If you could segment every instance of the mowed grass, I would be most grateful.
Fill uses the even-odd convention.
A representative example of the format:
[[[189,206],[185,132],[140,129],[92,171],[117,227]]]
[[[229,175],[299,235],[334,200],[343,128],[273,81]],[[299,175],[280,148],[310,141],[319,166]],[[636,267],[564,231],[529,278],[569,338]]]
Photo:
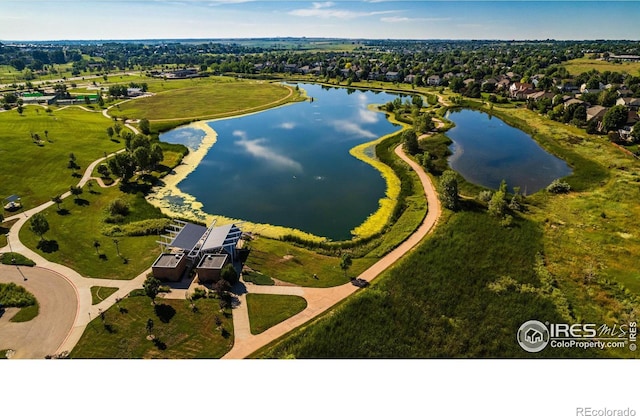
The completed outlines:
[[[246,263],[248,267],[271,278],[307,287],[332,287],[349,282],[351,277],[356,277],[375,262],[376,258],[363,258],[353,259],[353,265],[347,270],[347,278],[340,266],[341,258],[322,255],[301,247],[297,247],[282,241],[260,237],[251,241],[250,246],[251,250]]]
[[[156,358],[177,359],[200,358],[219,358],[229,351],[233,344],[233,325],[230,309],[220,313],[218,300],[210,299],[199,299],[195,301],[197,312],[192,311],[188,302],[184,300],[157,300],[155,308],[146,296],[127,297],[104,312],[104,322],[98,316],[87,326],[80,340],[70,354],[70,358]],[[153,328],[151,332],[156,338],[156,342],[147,339],[146,323],[149,318],[153,321]],[[219,318],[226,332],[216,326],[215,316]]]
[[[249,316],[251,333],[255,335],[259,334],[304,310],[307,306],[307,302],[304,298],[297,296],[258,294],[248,293],[246,299]]]
[[[40,242],[40,238],[30,231],[28,224],[20,230],[20,240],[30,248],[49,260],[70,267],[86,277],[117,279],[132,279],[151,266],[154,260],[160,253],[156,235],[137,237],[117,237],[118,245],[113,242],[114,238],[103,235],[102,229],[110,224],[104,224],[105,211],[110,202],[116,199],[121,199],[129,205],[131,213],[127,216],[127,221],[136,221],[151,218],[160,218],[164,217],[158,210],[147,203],[142,194],[122,193],[117,187],[101,188],[94,182],[93,193],[89,192],[87,185],[77,203],[72,196],[64,200],[59,212],[54,204],[43,212],[51,228],[44,236],[45,240],[44,244]],[[97,252],[94,246],[94,241],[98,241],[100,245]]]
[[[637,76],[640,75],[640,62],[624,62],[618,63],[610,62],[587,58],[578,58],[565,62],[563,65],[571,75],[575,76],[585,72],[588,72],[594,69],[601,73],[608,71],[622,73],[626,73]]]
[[[92,113],[76,108],[68,108],[48,114],[42,106],[24,106],[24,112],[21,116],[14,110],[0,113],[0,157],[3,161],[0,165],[0,197],[5,197],[12,194],[20,195],[25,209],[29,209],[48,201],[52,196],[68,191],[70,185],[77,185],[79,178],[72,176],[73,171],[67,168],[70,153],[74,153],[81,172],[93,161],[124,146],[109,140],[105,129],[113,123],[99,113]],[[31,133],[40,135],[41,143],[36,145],[31,137]]]
[[[214,118],[245,113],[285,103],[293,94],[293,89],[277,84],[262,82],[237,81],[216,83],[217,82],[201,83],[200,85],[161,92],[151,97],[125,102],[109,110],[109,115],[134,119],[164,120],[169,119],[187,120],[198,118]]]
[[[107,298],[118,290],[117,288],[109,287],[96,286],[92,286],[90,289],[92,297],[92,305],[98,304]]]

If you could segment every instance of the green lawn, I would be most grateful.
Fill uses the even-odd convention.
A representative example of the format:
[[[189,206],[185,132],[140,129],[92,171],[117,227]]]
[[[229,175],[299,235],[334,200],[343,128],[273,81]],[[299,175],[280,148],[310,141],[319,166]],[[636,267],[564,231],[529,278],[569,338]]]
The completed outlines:
[[[35,262],[32,260],[19,253],[8,252],[0,254],[0,263],[7,265],[27,266],[30,267],[35,265]]]
[[[161,92],[154,96],[142,99],[134,100],[118,105],[109,111],[110,115],[120,117],[125,116],[132,119],[138,119],[145,118],[151,120],[173,119],[177,118],[183,120],[210,118],[215,118],[246,113],[251,109],[263,109],[292,100],[295,94],[288,98],[292,90],[279,84],[260,82],[239,81],[233,82],[211,82],[206,83],[200,82],[198,86],[193,86]]]
[[[636,62],[625,62],[617,63],[598,60],[587,58],[577,58],[563,63],[563,65],[571,75],[575,76],[585,72],[588,72],[594,69],[601,73],[608,71],[622,73],[626,73],[637,76],[640,75],[640,63]]]
[[[250,294],[246,295],[246,300],[249,314],[251,333],[255,335],[259,334],[302,311],[306,308],[307,303],[304,298],[297,296],[277,295],[255,294]]]
[[[199,358],[219,358],[229,351],[233,344],[233,325],[230,309],[220,313],[218,301],[213,299],[196,299],[197,312],[192,311],[188,302],[181,300],[157,300],[155,309],[146,295],[126,298],[104,312],[104,323],[98,316],[89,324],[75,348],[71,351],[70,358],[165,358],[176,359]],[[153,320],[152,334],[157,338],[155,342],[147,339],[146,323],[149,318]],[[216,316],[220,319],[223,330],[216,328]]]
[[[77,185],[78,178],[72,176],[72,170],[68,169],[69,154],[73,152],[81,169],[78,173],[82,172],[90,163],[108,153],[121,149],[123,145],[109,140],[105,130],[112,122],[98,113],[90,113],[77,108],[68,108],[47,114],[41,106],[25,106],[25,112],[21,116],[14,110],[0,113],[0,157],[12,163],[0,163],[0,194],[2,198],[12,194],[19,194],[26,210],[49,200],[54,195],[68,191],[70,185]],[[41,140],[40,144],[35,144],[31,137],[31,133],[40,135]]]
[[[107,298],[118,290],[117,288],[109,287],[95,286],[90,287],[92,298],[92,305],[98,304]]]
[[[374,263],[377,259],[367,258],[353,259],[353,264],[345,276],[340,266],[340,258],[322,255],[301,247],[297,247],[282,241],[260,237],[250,242],[251,250],[247,260],[247,266],[272,278],[307,287],[330,287],[339,285],[349,282],[350,278],[358,275]]]
[[[26,322],[31,320],[35,318],[39,313],[39,305],[37,302],[33,305],[21,308],[9,321],[18,323],[19,322]]]
[[[114,199],[121,199],[129,205],[131,211],[124,221],[131,222],[152,218],[164,217],[157,209],[148,204],[141,193],[122,193],[118,187],[103,188],[93,185],[94,193],[90,193],[86,185],[78,203],[71,197],[64,200],[59,212],[54,204],[43,212],[49,222],[50,230],[44,235],[45,241],[44,246],[36,235],[29,230],[28,224],[20,230],[20,238],[26,245],[51,261],[68,266],[87,277],[118,279],[131,279],[148,268],[160,252],[156,235],[137,237],[120,236],[116,237],[106,236],[103,232],[112,225],[104,222],[106,208]],[[97,252],[94,246],[94,241],[98,241],[100,245]],[[118,241],[118,246],[113,242],[115,237]],[[122,258],[128,259],[126,264]]]

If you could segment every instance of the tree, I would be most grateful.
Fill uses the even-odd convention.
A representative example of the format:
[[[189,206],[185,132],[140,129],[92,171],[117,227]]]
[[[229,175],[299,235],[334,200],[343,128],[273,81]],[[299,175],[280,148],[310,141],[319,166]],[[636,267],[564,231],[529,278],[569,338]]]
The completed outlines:
[[[123,182],[125,182],[132,177],[135,170],[135,165],[132,157],[128,153],[124,152],[125,153],[118,153],[112,158],[108,160],[108,166],[112,173],[122,178]]]
[[[352,263],[352,258],[350,254],[348,253],[344,253],[341,258],[340,267],[344,272],[346,278],[347,274],[347,270],[351,267]]]
[[[93,245],[96,250],[97,255],[101,254],[99,252],[99,248],[101,245],[99,241],[95,240],[93,243]]]
[[[104,178],[110,177],[109,176],[110,172],[108,166],[105,164],[99,164],[97,168],[97,172]]]
[[[488,204],[488,212],[493,216],[500,218],[504,217],[507,207],[507,202],[506,198],[507,186],[505,181],[503,180],[500,185],[499,190],[494,193],[491,199]]]
[[[22,106],[18,106],[17,108],[17,112],[21,115],[22,113],[23,115],[24,109]]]
[[[413,155],[417,154],[420,150],[418,144],[416,132],[412,129],[410,129],[405,131],[402,135],[403,142],[405,151],[410,154]]]
[[[30,230],[40,237],[41,241],[44,240],[43,236],[49,229],[49,224],[44,214],[40,213],[36,213],[31,217],[30,222]]]
[[[106,130],[107,134],[111,140],[112,137],[113,138],[115,132],[114,131],[113,127],[109,126]]]
[[[631,134],[634,140],[634,142],[640,142],[640,122],[637,122],[633,127]]]
[[[148,170],[150,166],[151,155],[149,149],[143,146],[134,148],[136,149],[133,152],[133,158],[135,162],[140,169],[144,171]]]
[[[222,269],[221,274],[221,279],[225,281],[231,283],[229,284],[236,282],[238,278],[238,276],[235,269],[232,264],[228,264]]]
[[[149,134],[150,132],[150,124],[148,119],[141,119],[139,123],[139,127],[142,133],[145,134]]]
[[[546,189],[547,191],[553,193],[568,193],[570,190],[570,185],[567,183],[558,179],[555,179]]]
[[[155,304],[155,299],[159,292],[160,288],[161,282],[152,275],[148,275],[143,284],[143,288],[146,296],[147,296],[152,300],[152,304],[156,305]]]
[[[149,337],[153,336],[152,335],[152,331],[154,327],[154,323],[152,319],[150,318],[149,318],[146,323],[146,324],[145,328]]]
[[[70,187],[70,191],[76,201],[79,200],[79,196],[83,193],[83,191],[82,187],[78,186],[75,186],[71,185]]]
[[[62,198],[60,194],[58,194],[51,198],[51,201],[57,205],[57,210],[60,211],[60,205],[62,202]]]
[[[459,205],[458,185],[457,174],[451,170],[446,170],[441,175],[439,183],[439,198],[445,208],[455,211],[459,209],[460,203]]]
[[[617,105],[607,110],[603,118],[602,124],[604,132],[615,131],[621,128],[626,124],[628,116],[628,110],[625,106],[621,105]]]

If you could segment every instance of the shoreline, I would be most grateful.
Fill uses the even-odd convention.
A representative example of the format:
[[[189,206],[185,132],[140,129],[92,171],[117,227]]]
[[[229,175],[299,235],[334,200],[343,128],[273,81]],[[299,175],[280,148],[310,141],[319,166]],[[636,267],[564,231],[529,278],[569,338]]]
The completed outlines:
[[[160,209],[163,214],[173,217],[202,222],[208,225],[215,221],[218,225],[234,223],[241,224],[246,231],[260,234],[270,238],[279,238],[285,235],[293,235],[311,241],[321,242],[330,240],[324,237],[293,228],[268,224],[257,223],[204,212],[202,203],[197,200],[195,196],[184,192],[178,188],[178,184],[194,171],[206,155],[217,141],[218,135],[216,131],[204,121],[200,120],[178,127],[197,129],[203,131],[205,135],[197,149],[188,153],[179,165],[174,168],[171,173],[161,179],[161,184],[153,187],[152,192],[146,196],[147,202]],[[381,231],[386,225],[393,211],[394,203],[400,193],[400,181],[391,168],[375,158],[368,155],[367,151],[397,132],[395,132],[356,146],[348,150],[351,156],[366,163],[379,172],[386,185],[385,195],[379,199],[379,207],[350,232],[353,239],[367,237]],[[375,105],[369,105],[369,111],[380,112]],[[301,96],[309,98],[305,89],[300,88]],[[406,127],[394,120],[389,120],[394,124],[399,125],[402,130]],[[223,118],[235,118],[247,115],[243,114]]]

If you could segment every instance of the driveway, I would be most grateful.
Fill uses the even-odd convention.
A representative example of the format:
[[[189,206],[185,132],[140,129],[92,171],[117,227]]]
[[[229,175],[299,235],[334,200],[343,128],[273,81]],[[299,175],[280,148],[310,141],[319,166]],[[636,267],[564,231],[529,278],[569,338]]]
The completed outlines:
[[[10,349],[15,351],[13,358],[43,358],[47,355],[53,355],[63,343],[73,327],[78,308],[77,296],[74,287],[62,276],[49,270],[38,267],[19,267],[0,265],[0,283],[8,283],[13,282],[24,287],[35,296],[39,303],[39,316],[28,322],[16,323],[8,321],[15,311],[12,307],[0,318],[0,350]]]

